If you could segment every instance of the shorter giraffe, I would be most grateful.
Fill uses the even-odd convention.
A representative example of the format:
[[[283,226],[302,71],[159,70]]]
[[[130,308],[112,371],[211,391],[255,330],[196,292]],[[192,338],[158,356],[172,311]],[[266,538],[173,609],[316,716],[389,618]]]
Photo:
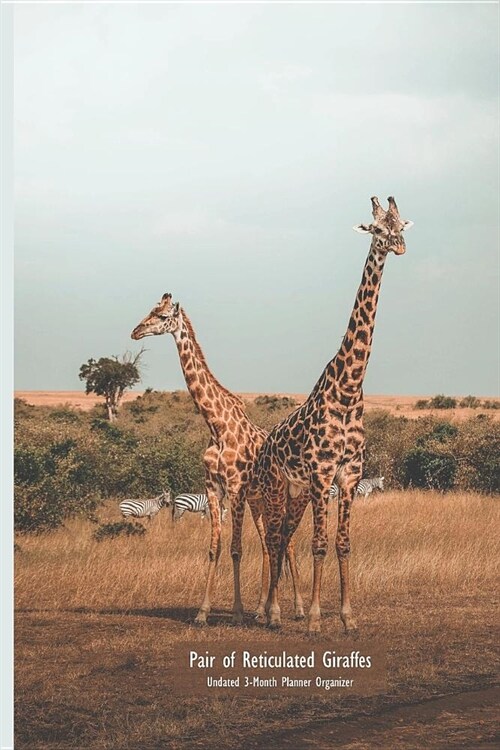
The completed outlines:
[[[269,559],[265,541],[264,510],[261,494],[250,491],[255,461],[268,432],[251,423],[241,399],[220,384],[210,370],[195,335],[191,321],[178,303],[172,304],[172,295],[167,292],[151,311],[133,331],[131,337],[136,340],[149,336],[170,333],[175,339],[187,387],[210,431],[210,443],[204,455],[206,487],[211,523],[211,539],[209,553],[209,566],[204,598],[196,618],[196,624],[204,625],[210,612],[216,571],[221,549],[221,501],[228,498],[232,521],[231,555],[233,562],[234,590],[233,622],[240,625],[243,620],[243,609],[240,590],[240,565],[242,554],[242,531],[245,506],[247,501],[261,541],[263,558],[260,601],[256,612],[256,619],[263,618],[269,582]],[[286,551],[290,566],[295,596],[295,614],[298,619],[304,616],[293,546],[289,545]]]

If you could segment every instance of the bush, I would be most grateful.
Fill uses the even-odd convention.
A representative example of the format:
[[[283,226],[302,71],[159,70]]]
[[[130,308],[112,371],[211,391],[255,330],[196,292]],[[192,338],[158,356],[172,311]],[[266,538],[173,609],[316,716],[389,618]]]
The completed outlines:
[[[14,398],[14,423],[20,419],[24,419],[32,417],[36,414],[36,407],[27,403],[24,399]]]
[[[258,406],[264,406],[271,411],[275,411],[281,408],[287,408],[292,409],[296,406],[296,402],[291,397],[282,397],[274,395],[263,395],[256,398],[253,402]]]
[[[450,454],[434,452],[421,447],[418,447],[408,452],[403,461],[405,476],[404,487],[415,487],[444,490],[453,488],[455,476],[457,469],[457,463],[454,457]]]
[[[452,409],[457,407],[457,399],[441,394],[439,394],[429,399],[420,399],[415,404],[415,409]],[[467,397],[471,399],[475,397]]]
[[[429,401],[425,399],[419,399],[415,404],[415,409],[419,409],[420,410],[429,408]]]
[[[455,442],[455,449],[459,464],[459,470],[457,478],[457,485],[463,488],[481,492],[492,493],[500,493],[500,423],[492,421],[491,417],[479,415],[467,422],[464,429],[460,431]]]
[[[456,436],[459,431],[457,426],[448,422],[439,422],[434,425],[430,431],[424,434],[417,439],[417,444],[421,446],[425,445],[434,440],[440,443],[445,443]]]
[[[500,409],[500,401],[496,400],[484,400],[482,406],[486,409]]]
[[[145,420],[137,423],[132,404],[125,404],[116,422],[112,424],[94,411],[77,413],[78,419],[59,419],[60,408],[32,407],[16,402],[14,469],[15,493],[15,529],[22,532],[48,531],[62,525],[66,519],[78,514],[90,519],[99,504],[107,498],[155,496],[168,485],[174,493],[204,491],[203,453],[208,443],[208,431],[202,417],[196,414],[189,394],[180,392],[175,394],[147,393],[138,402],[147,408],[139,415]],[[415,487],[451,488],[489,492],[500,492],[500,424],[487,414],[481,414],[456,424],[433,415],[410,419],[382,411],[372,411],[365,414],[366,454],[364,473],[368,476],[385,476],[388,487]],[[267,430],[286,416],[295,404],[292,400],[269,396],[248,405],[249,417]]]
[[[429,408],[438,409],[452,409],[456,408],[457,404],[457,400],[455,398],[443,395],[444,394],[438,394],[430,399],[429,404]]]
[[[81,421],[82,417],[81,413],[67,405],[62,406],[54,409],[50,411],[49,418],[55,421],[73,423]]]
[[[139,523],[132,523],[125,521],[121,521],[112,523],[102,524],[94,531],[93,536],[94,539],[99,542],[108,539],[113,539],[123,535],[128,536],[143,536],[146,532],[145,527]]]
[[[202,456],[208,441],[203,420],[195,415],[189,399],[180,399],[181,403],[157,394],[159,413],[152,413],[145,424],[138,427],[129,411],[114,424],[92,412],[78,414],[78,421],[50,419],[51,408],[38,407],[18,419],[16,426],[16,445],[14,459],[15,497],[15,527],[17,531],[46,531],[54,529],[64,523],[65,519],[78,514],[89,518],[101,502],[108,497],[152,496],[160,493],[168,485],[174,493],[204,490],[204,471]]]
[[[412,420],[394,416],[384,411],[373,411],[365,415],[366,455],[364,474],[370,476],[384,475],[388,486],[399,487],[411,486],[444,489],[452,488],[492,493],[500,491],[500,424],[485,415],[479,415],[463,422],[456,424],[430,416]]]
[[[474,396],[470,395],[463,398],[460,402],[459,406],[462,408],[471,408],[475,409],[481,407],[481,400]]]

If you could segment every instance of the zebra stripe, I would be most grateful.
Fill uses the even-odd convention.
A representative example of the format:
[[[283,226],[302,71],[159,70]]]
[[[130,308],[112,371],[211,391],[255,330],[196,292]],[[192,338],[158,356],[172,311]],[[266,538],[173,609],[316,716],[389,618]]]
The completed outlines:
[[[203,519],[209,517],[210,513],[207,496],[204,494],[181,494],[174,499],[172,509],[172,516],[175,521],[179,521],[186,511],[194,513],[201,513]],[[222,507],[222,521],[224,521],[228,510]]]
[[[143,500],[127,499],[121,502],[119,506],[121,513],[124,518],[132,517],[141,518],[147,517],[150,521],[160,510],[164,506],[168,507],[171,503],[171,496],[169,490],[156,497]]]
[[[384,477],[375,477],[373,478],[363,478],[358,484],[356,488],[356,495],[362,496],[366,499],[374,489],[378,489],[384,492]],[[329,496],[333,498],[338,498],[339,490],[338,486],[334,483],[333,483],[329,491]]]

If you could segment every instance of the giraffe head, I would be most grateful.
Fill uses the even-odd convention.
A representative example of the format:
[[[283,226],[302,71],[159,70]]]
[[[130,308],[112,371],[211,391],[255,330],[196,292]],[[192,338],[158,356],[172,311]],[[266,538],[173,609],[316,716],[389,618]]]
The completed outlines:
[[[393,252],[397,255],[403,254],[406,249],[405,241],[402,235],[403,231],[411,227],[413,222],[401,219],[394,197],[388,197],[389,208],[385,211],[381,206],[377,197],[371,197],[373,221],[369,225],[361,224],[354,227],[355,231],[372,234],[377,249],[385,254],[389,252]]]
[[[137,340],[147,336],[160,335],[167,333],[171,333],[175,336],[180,329],[182,324],[182,313],[179,303],[172,303],[172,294],[166,293],[150,312],[134,329],[131,335],[132,339]]]

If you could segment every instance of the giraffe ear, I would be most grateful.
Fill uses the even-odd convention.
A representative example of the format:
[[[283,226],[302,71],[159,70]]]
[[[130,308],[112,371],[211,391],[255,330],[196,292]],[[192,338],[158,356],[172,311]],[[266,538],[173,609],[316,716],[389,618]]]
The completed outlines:
[[[178,302],[174,305],[173,314],[176,316],[178,316],[180,311],[180,303]]]
[[[360,225],[355,225],[353,228],[354,231],[361,233],[371,233],[371,225],[359,224]]]
[[[408,229],[412,227],[414,224],[414,222],[409,220],[407,220],[403,222],[403,226],[402,229],[403,231]]]

